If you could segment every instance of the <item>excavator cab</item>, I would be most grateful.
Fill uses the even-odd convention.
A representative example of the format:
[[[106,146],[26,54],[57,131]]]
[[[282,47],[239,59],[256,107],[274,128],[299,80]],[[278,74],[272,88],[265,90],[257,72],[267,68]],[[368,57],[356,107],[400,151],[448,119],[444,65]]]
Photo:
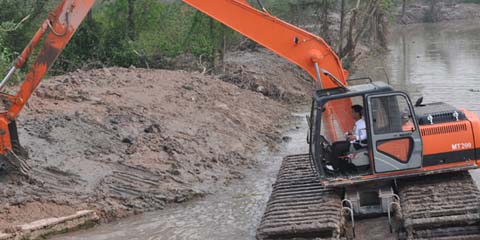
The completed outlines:
[[[379,221],[377,227],[391,233],[392,239],[397,235],[399,239],[480,239],[480,215],[477,207],[479,192],[467,170],[478,168],[479,161],[478,152],[480,129],[480,118],[473,113],[444,103],[423,104],[419,99],[414,106],[405,93],[396,91],[385,82],[371,82],[364,84],[320,89],[314,93],[312,106],[308,121],[310,130],[307,139],[310,149],[308,154],[285,156],[257,235],[259,239],[283,239],[291,236],[328,239],[341,239],[349,235],[355,237],[355,226],[358,219],[385,217],[385,222]],[[350,141],[345,141],[345,132],[352,131],[353,126],[365,126],[366,143],[356,149]],[[363,105],[363,124],[355,124],[354,119],[359,120],[353,105]],[[331,171],[327,168],[335,161],[341,161],[345,167],[339,171]],[[365,136],[361,136],[355,140],[362,140]]]
[[[347,87],[321,90],[316,91],[311,110],[309,141],[311,158],[321,177],[326,183],[334,185],[346,185],[358,181],[364,182],[368,179],[377,179],[378,175],[386,176],[401,171],[422,168],[422,141],[418,124],[415,117],[414,108],[407,94],[395,91],[388,85],[382,82],[372,82],[370,83]],[[340,122],[349,117],[350,107],[353,103],[363,106],[364,111],[363,118],[366,124],[366,129],[359,130],[367,133],[367,139],[360,143],[346,141],[344,133],[353,129],[342,129]],[[332,171],[331,165],[340,165],[342,169],[336,169]]]

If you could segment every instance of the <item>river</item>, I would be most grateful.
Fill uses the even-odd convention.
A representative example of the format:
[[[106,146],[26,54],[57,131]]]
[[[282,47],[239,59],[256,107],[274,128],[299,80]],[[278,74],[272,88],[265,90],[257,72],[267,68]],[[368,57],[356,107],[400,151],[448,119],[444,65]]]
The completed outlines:
[[[293,126],[286,134],[291,140],[281,145],[278,151],[271,152],[265,149],[258,155],[259,168],[247,171],[244,179],[228,188],[220,190],[200,200],[160,211],[143,214],[91,229],[58,236],[53,239],[91,239],[95,240],[112,239],[190,240],[203,239],[221,240],[225,239],[236,240],[255,239],[255,229],[259,222],[282,157],[286,155],[307,152],[305,141],[306,131],[305,114],[296,114]],[[399,27],[391,34],[388,52],[384,55],[372,58],[368,67],[357,71],[356,76],[368,75],[377,80],[386,80],[397,89],[408,92],[414,101],[422,95],[425,102],[445,101],[456,107],[468,109],[480,115],[480,24],[473,22],[464,22],[433,24],[422,24],[414,26]],[[480,173],[476,170],[472,175],[479,181]]]
[[[368,75],[377,80],[386,80],[398,90],[406,91],[411,97],[413,102],[422,95],[425,103],[443,101],[456,107],[470,110],[480,114],[480,27],[478,20],[469,22],[459,22],[432,24],[420,24],[413,26],[398,27],[391,35],[387,54],[372,60],[368,69],[361,69],[357,75]]]

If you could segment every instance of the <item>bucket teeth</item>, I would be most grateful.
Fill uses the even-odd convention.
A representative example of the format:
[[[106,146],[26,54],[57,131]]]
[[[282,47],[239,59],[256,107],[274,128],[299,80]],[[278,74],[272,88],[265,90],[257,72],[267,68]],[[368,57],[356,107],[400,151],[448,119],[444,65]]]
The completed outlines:
[[[4,156],[6,160],[13,168],[17,170],[23,175],[30,177],[31,167],[28,162],[29,159],[28,152],[25,148],[21,146],[18,135],[17,127],[15,121],[11,121],[8,125],[8,128],[12,150]]]
[[[343,225],[342,209],[340,196],[333,191],[322,186],[317,175],[313,169],[310,162],[309,155],[297,155],[286,157],[283,162],[275,184],[260,225],[257,231],[257,239],[293,239],[304,238],[327,239],[338,239],[342,233]]]
[[[32,169],[28,162],[28,157],[25,157],[25,155],[14,153],[16,152],[12,151],[5,156],[9,164],[15,168],[17,170],[23,175],[29,177],[30,177],[30,173]]]

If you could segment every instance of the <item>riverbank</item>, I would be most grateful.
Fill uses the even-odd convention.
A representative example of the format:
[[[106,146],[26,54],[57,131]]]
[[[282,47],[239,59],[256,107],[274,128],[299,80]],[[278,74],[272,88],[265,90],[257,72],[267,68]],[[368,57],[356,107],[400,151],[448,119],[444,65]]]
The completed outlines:
[[[414,1],[407,4],[404,15],[400,14],[403,12],[400,5],[395,11],[399,13],[396,17],[396,23],[401,25],[431,22],[440,22],[464,20],[470,20],[480,18],[480,4],[474,3],[457,3],[450,1],[436,1],[432,9],[431,1]]]
[[[21,142],[30,150],[33,182],[13,173],[2,174],[0,178],[0,231],[21,235],[18,226],[37,220],[71,215],[80,210],[95,210],[101,221],[107,221],[147,211],[162,209],[173,203],[181,203],[205,195],[217,186],[228,185],[243,176],[244,170],[255,166],[254,156],[259,150],[259,146],[274,146],[283,140],[279,130],[288,122],[291,103],[306,100],[311,83],[302,78],[292,78],[298,69],[280,58],[253,54],[239,64],[248,74],[241,79],[258,83],[255,91],[239,88],[238,82],[228,83],[216,77],[182,71],[112,68],[76,72],[46,80],[31,99],[19,122]],[[259,66],[270,66],[270,73],[277,73],[267,78],[257,75],[256,70],[249,70],[252,62]],[[271,85],[285,92],[281,95],[269,96]],[[236,66],[233,59],[231,65]]]

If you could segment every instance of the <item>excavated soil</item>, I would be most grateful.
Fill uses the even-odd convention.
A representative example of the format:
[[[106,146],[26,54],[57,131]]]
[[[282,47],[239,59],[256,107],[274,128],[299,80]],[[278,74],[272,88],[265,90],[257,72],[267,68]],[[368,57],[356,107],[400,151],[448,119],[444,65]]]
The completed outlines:
[[[304,71],[300,68],[291,64],[286,60],[263,48],[256,48],[256,50],[243,52],[239,51],[227,53],[225,60],[225,73],[219,76],[223,80],[234,84],[244,89],[248,89],[262,94],[270,98],[290,103],[300,104],[304,105],[310,99],[311,95],[312,78]]]
[[[13,231],[12,226],[48,217],[54,217],[71,214],[80,209],[96,209],[104,219],[111,219],[141,212],[164,208],[167,204],[183,202],[206,194],[217,186],[228,184],[233,180],[242,177],[242,170],[255,167],[254,155],[260,146],[271,145],[282,140],[279,130],[288,120],[289,111],[287,102],[293,99],[300,101],[307,98],[310,84],[302,77],[296,77],[296,68],[271,55],[272,59],[276,58],[270,70],[264,72],[268,77],[256,74],[263,64],[265,68],[271,64],[269,59],[263,59],[255,65],[259,68],[249,70],[249,64],[255,63],[253,54],[246,61],[236,65],[232,62],[228,67],[242,69],[248,74],[232,84],[215,77],[181,71],[176,71],[114,68],[75,72],[67,75],[52,77],[44,82],[29,102],[18,123],[21,143],[29,149],[33,180],[29,180],[17,174],[4,171],[0,173],[0,230]],[[275,92],[271,86],[283,90],[280,98],[287,101],[275,101],[268,92]],[[256,88],[242,89],[244,82],[260,82]]]

